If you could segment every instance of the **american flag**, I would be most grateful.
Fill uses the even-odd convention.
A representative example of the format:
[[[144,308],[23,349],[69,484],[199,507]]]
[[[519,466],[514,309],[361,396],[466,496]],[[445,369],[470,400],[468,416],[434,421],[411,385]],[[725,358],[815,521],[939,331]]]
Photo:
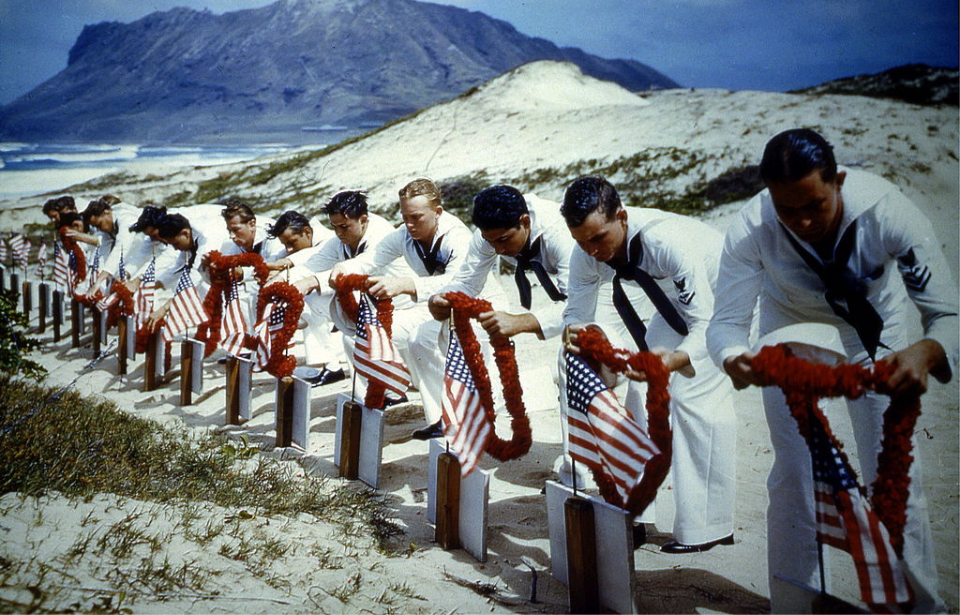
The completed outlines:
[[[632,491],[640,481],[647,461],[660,452],[647,434],[620,403],[613,392],[582,357],[565,352],[566,391],[568,406],[568,427],[569,451],[572,458],[584,464],[594,472],[601,472],[611,478],[621,499],[620,506],[625,506]]]
[[[119,296],[115,293],[109,293],[109,294],[100,298],[97,302],[97,307],[102,311],[106,311],[113,307],[119,300]],[[119,261],[117,275],[115,276],[115,280],[120,281],[126,281],[127,277],[128,277],[125,268],[123,256],[121,247],[121,255]]]
[[[451,448],[456,454],[461,464],[461,476],[468,476],[480,460],[492,431],[475,384],[456,336],[452,336],[446,358],[444,380],[444,395],[442,399],[442,408],[444,423],[444,431]]]
[[[385,388],[400,394],[404,394],[410,383],[410,375],[387,332],[368,303],[366,296],[360,297],[356,331],[354,361],[356,371],[370,381],[379,383]]]
[[[266,368],[272,353],[272,334],[282,328],[284,324],[285,311],[285,307],[278,303],[271,302],[266,305],[262,319],[257,324],[255,328],[255,332],[257,339],[257,368],[261,369]],[[280,349],[281,352],[286,349]]]
[[[60,289],[68,293],[72,292],[75,274],[70,264],[73,259],[59,243],[54,243],[54,265],[53,277],[55,285]]]
[[[139,331],[146,323],[154,308],[154,296],[156,283],[155,268],[155,258],[151,260],[144,272],[140,277],[140,283],[135,298],[136,327]]]
[[[7,257],[7,244],[0,235],[0,265],[5,264]]]
[[[13,261],[15,266],[25,269],[27,265],[28,255],[28,245],[23,235],[19,234],[15,234],[10,240],[9,243],[12,254]]]
[[[39,270],[42,271],[46,264],[48,248],[46,242],[41,242],[38,251],[37,257]]]
[[[913,593],[902,564],[891,545],[889,533],[870,506],[866,497],[861,493],[854,474],[825,430],[818,417],[811,415],[809,444],[812,459],[816,508],[817,536],[823,543],[848,552],[853,558],[858,577],[862,600],[873,608],[882,605],[885,612],[896,605],[913,602]]]
[[[240,304],[237,281],[232,281],[229,289],[225,292],[226,298],[222,318],[221,327],[222,337],[220,345],[227,353],[238,356],[245,351],[244,344],[247,326]]]
[[[183,272],[178,282],[165,319],[165,325],[162,336],[164,341],[168,343],[182,333],[207,321],[208,317],[204,310],[201,300],[191,278],[191,270],[188,266]]]

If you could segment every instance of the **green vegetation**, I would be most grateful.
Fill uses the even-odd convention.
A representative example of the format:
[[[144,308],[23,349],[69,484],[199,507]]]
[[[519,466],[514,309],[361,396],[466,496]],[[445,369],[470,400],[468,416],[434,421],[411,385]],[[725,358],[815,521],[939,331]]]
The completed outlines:
[[[732,167],[711,180],[698,179],[703,176],[703,169],[712,161],[706,153],[670,147],[647,149],[606,162],[597,159],[579,160],[562,167],[547,167],[528,171],[519,176],[503,180],[525,191],[562,190],[574,178],[590,174],[600,174],[611,180],[616,186],[623,202],[629,206],[652,207],[684,214],[699,214],[719,205],[746,198],[763,188],[755,166]]]
[[[15,376],[19,374],[31,379],[40,380],[47,374],[46,370],[38,363],[30,359],[26,355],[40,347],[40,340],[26,336],[29,321],[27,316],[18,310],[19,289],[0,290],[0,372]],[[7,423],[0,421],[0,429]],[[4,381],[0,380],[1,387]]]
[[[185,431],[165,427],[118,410],[112,402],[94,402],[69,392],[36,410],[52,393],[38,386],[0,376],[0,493],[17,492],[24,496],[37,496],[49,491],[58,491],[69,497],[87,498],[101,492],[161,503],[209,502],[231,509],[242,509],[236,517],[249,518],[251,509],[258,515],[294,515],[304,513],[338,524],[346,534],[372,534],[384,550],[390,538],[401,532],[390,518],[383,501],[373,493],[323,478],[297,477],[291,464],[257,455],[255,460],[244,462],[244,448],[220,436],[193,437]]]

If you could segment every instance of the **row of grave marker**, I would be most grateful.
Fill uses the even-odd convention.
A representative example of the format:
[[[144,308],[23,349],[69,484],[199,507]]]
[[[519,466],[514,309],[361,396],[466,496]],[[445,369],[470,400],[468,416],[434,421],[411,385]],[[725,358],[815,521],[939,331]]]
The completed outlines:
[[[547,481],[545,490],[548,519],[551,565],[554,577],[569,588],[570,613],[595,613],[605,609],[620,613],[638,613],[631,514],[619,508],[554,481]],[[438,438],[429,441],[427,521],[435,525],[435,540],[445,551],[462,548],[479,561],[486,562],[490,472],[479,468],[462,480],[459,461]],[[334,461],[342,478],[361,481],[377,490],[381,477],[384,428],[384,410],[367,408],[346,393],[340,393],[337,402]],[[276,379],[275,397],[276,419],[276,446],[309,450],[311,384],[296,376]],[[225,423],[240,426],[250,420],[253,361],[228,354],[226,362]],[[181,341],[180,405],[189,406],[203,389],[204,342],[189,338]],[[52,316],[54,342],[60,342],[63,320],[64,295],[43,282],[39,283],[39,332],[45,332],[47,316]],[[159,331],[150,336],[144,358],[144,391],[152,391],[165,381],[165,343]],[[135,353],[135,327],[133,317],[122,317],[118,323],[118,375],[126,375]],[[86,306],[71,298],[71,348],[78,348],[85,332]],[[789,580],[773,580],[777,583],[787,583],[804,595],[812,597],[815,609],[835,608],[838,599]],[[106,344],[106,314],[92,307],[92,345],[96,356]],[[22,288],[23,311],[28,317],[33,308],[31,282],[12,273],[9,288]],[[6,287],[6,271],[0,266],[0,290]],[[856,606],[841,602],[851,612],[859,611]]]

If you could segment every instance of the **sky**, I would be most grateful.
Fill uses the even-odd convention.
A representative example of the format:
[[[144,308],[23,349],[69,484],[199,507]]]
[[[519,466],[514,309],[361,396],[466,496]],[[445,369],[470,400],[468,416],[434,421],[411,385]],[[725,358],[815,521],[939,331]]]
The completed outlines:
[[[781,91],[815,85],[831,79],[876,72],[907,63],[958,66],[958,5],[956,0],[448,0],[438,1],[505,19],[525,34],[542,37],[562,46],[573,46],[603,57],[634,59],[649,65],[684,86]],[[219,13],[271,4],[271,0],[0,0],[0,104],[9,103],[65,68],[69,51],[84,25],[107,21],[131,22],[150,13],[182,6]]]

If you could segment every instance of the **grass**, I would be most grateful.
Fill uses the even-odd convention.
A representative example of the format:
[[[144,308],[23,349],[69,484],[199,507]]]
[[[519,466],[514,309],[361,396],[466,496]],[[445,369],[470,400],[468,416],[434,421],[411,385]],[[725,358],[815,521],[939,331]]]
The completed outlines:
[[[298,477],[292,464],[261,456],[243,462],[244,447],[217,435],[197,436],[123,413],[111,402],[97,402],[69,393],[48,404],[27,420],[17,423],[51,395],[50,389],[0,375],[0,490],[0,494],[17,492],[23,496],[38,496],[53,490],[70,497],[88,498],[98,493],[110,493],[139,500],[164,503],[209,502],[238,512],[236,517],[307,514],[336,524],[348,535],[365,534],[374,536],[381,550],[389,550],[388,540],[401,533],[380,496],[347,484],[335,483],[324,477]],[[210,526],[197,531],[209,539],[223,530]]]

